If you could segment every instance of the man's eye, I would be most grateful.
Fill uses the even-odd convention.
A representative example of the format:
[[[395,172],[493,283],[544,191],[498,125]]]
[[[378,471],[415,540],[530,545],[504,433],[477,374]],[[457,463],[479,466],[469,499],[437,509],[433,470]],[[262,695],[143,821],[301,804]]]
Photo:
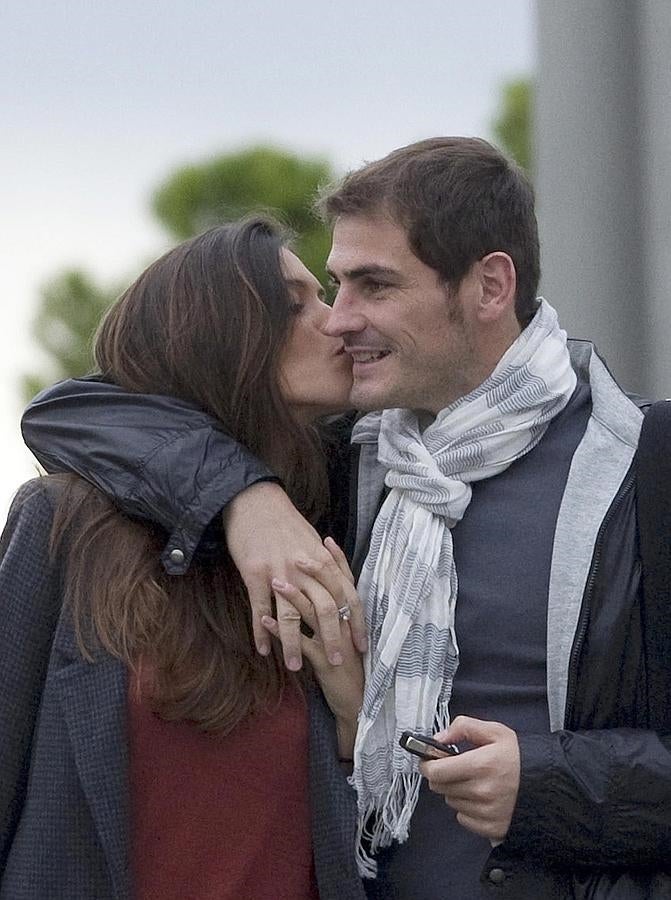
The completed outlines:
[[[365,285],[365,289],[370,293],[379,293],[383,291],[388,288],[388,285],[385,283],[377,281],[368,281]]]
[[[289,304],[289,311],[290,315],[296,316],[301,314],[304,309],[304,303],[299,301],[295,301]]]

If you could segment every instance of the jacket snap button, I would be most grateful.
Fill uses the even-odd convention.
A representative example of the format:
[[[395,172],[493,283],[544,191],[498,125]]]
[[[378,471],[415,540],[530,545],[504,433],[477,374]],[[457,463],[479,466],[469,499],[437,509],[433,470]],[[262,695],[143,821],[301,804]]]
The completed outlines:
[[[170,551],[169,557],[171,561],[176,564],[181,564],[184,562],[185,558],[184,552],[180,549],[176,548]]]
[[[500,868],[492,868],[489,872],[488,877],[490,882],[494,884],[502,884],[505,880],[506,876],[504,871]]]

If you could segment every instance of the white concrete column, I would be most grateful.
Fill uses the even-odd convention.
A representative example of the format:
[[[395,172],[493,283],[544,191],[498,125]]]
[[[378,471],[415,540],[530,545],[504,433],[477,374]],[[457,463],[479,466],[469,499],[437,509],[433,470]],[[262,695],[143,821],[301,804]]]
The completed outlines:
[[[640,0],[640,60],[642,127],[640,135],[642,160],[641,180],[644,203],[642,219],[642,240],[644,255],[644,277],[647,303],[646,358],[651,396],[671,398],[671,2],[667,0]]]
[[[671,396],[671,185],[671,2],[663,0],[538,0],[539,73],[536,100],[536,179],[542,248],[543,292],[557,308],[570,336],[593,338],[623,386],[653,396]]]

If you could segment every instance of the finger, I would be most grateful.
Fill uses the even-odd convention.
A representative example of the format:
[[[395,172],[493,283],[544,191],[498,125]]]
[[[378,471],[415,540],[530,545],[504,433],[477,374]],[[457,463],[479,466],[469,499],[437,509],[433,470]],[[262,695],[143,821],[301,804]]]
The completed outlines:
[[[328,665],[321,642],[317,639],[311,638],[301,633],[301,651],[304,658],[308,659],[316,671],[321,671]],[[280,634],[278,622],[270,616],[264,616],[261,621],[264,628],[275,637],[279,639]]]
[[[365,653],[368,649],[367,630],[364,611],[358,593],[355,588],[355,580],[350,568],[346,555],[331,536],[324,539],[324,546],[329,550],[342,574],[353,587],[355,591],[349,595],[348,604],[351,610],[350,621],[352,637],[354,644],[361,653]]]
[[[341,572],[353,585],[355,580],[350,568],[346,555],[333,538],[329,536],[324,539],[324,545],[333,558]]]
[[[325,550],[323,554],[297,559],[294,564],[300,571],[308,574],[312,578],[320,583],[325,590],[329,592],[335,601],[339,599],[347,588],[351,586],[351,581],[344,575],[335,559],[329,552]]]
[[[419,766],[420,773],[427,779],[432,790],[442,793],[447,789],[454,791],[456,785],[467,784],[473,781],[477,776],[477,750],[470,750],[461,754],[437,760],[422,761]]]
[[[368,634],[364,614],[360,601],[355,604],[350,603],[351,614],[350,621],[350,626],[353,642],[359,652],[366,653],[368,649]]]
[[[301,593],[309,602],[313,609],[313,613],[316,618],[315,626],[312,630],[317,633],[324,647],[329,662],[333,665],[340,665],[343,661],[343,637],[340,626],[340,619],[337,606],[332,595],[323,586],[321,582],[311,577],[304,576]],[[285,592],[285,596],[294,603],[294,594]],[[292,585],[283,585],[284,588],[292,589]],[[276,591],[281,589],[278,587],[273,587]],[[342,576],[338,576],[342,582]]]
[[[481,820],[470,815],[462,811],[457,812],[456,819],[459,824],[466,829],[483,837],[488,837],[485,833],[485,825]]]
[[[313,632],[317,632],[318,628],[318,622],[314,606],[309,598],[293,584],[277,579],[272,579],[272,585],[275,596],[280,595],[292,605],[299,614],[302,620]]]
[[[301,634],[300,630],[301,616],[297,609],[281,595],[275,592],[276,608],[276,616],[278,624],[279,638],[282,645],[283,657],[287,668],[292,671],[298,671],[302,665]]]
[[[277,620],[271,616],[262,616],[261,623],[265,630],[279,640],[280,634],[279,624]],[[315,655],[310,645],[316,643],[301,632],[300,642],[302,655],[309,659]]]
[[[447,803],[455,809],[462,809],[469,807],[481,809],[484,811],[487,805],[491,803],[491,798],[481,798],[478,793],[471,790],[471,786],[467,784],[463,785],[458,784],[456,785],[451,785],[449,791],[441,790],[435,790],[434,793],[440,793],[444,796]],[[441,787],[437,783],[436,787]]]
[[[265,580],[247,582],[247,588],[252,615],[252,624],[255,646],[260,655],[267,656],[270,652],[271,646],[268,634],[261,623],[261,618],[266,615],[272,615],[272,604],[268,586]]]
[[[334,559],[329,554],[329,559],[304,559],[296,561],[296,566],[312,580],[301,585],[316,608],[321,636],[328,654],[331,650],[331,640],[335,648],[335,637],[338,618],[337,610],[345,607],[349,609],[352,638],[355,645],[360,652],[364,652],[368,649],[367,633],[363,608],[358,594],[352,582],[344,576]]]
[[[443,742],[467,742],[477,747],[493,743],[501,739],[511,731],[507,726],[497,722],[482,720],[466,716],[457,716],[447,729],[434,735],[434,739]]]
[[[470,811],[459,811],[456,816],[457,821],[461,826],[474,833],[490,841],[493,848],[505,839],[508,828],[500,823],[487,817],[482,817],[477,814]]]

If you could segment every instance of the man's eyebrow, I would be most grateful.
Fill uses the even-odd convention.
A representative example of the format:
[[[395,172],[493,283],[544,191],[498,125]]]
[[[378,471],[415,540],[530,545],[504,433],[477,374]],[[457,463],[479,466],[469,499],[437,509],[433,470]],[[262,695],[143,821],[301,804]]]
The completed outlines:
[[[342,274],[346,277],[353,280],[373,276],[377,277],[381,276],[394,279],[400,278],[400,273],[393,268],[374,264],[369,264],[347,270],[344,270]],[[327,267],[326,270],[330,277],[337,278],[334,272]]]

